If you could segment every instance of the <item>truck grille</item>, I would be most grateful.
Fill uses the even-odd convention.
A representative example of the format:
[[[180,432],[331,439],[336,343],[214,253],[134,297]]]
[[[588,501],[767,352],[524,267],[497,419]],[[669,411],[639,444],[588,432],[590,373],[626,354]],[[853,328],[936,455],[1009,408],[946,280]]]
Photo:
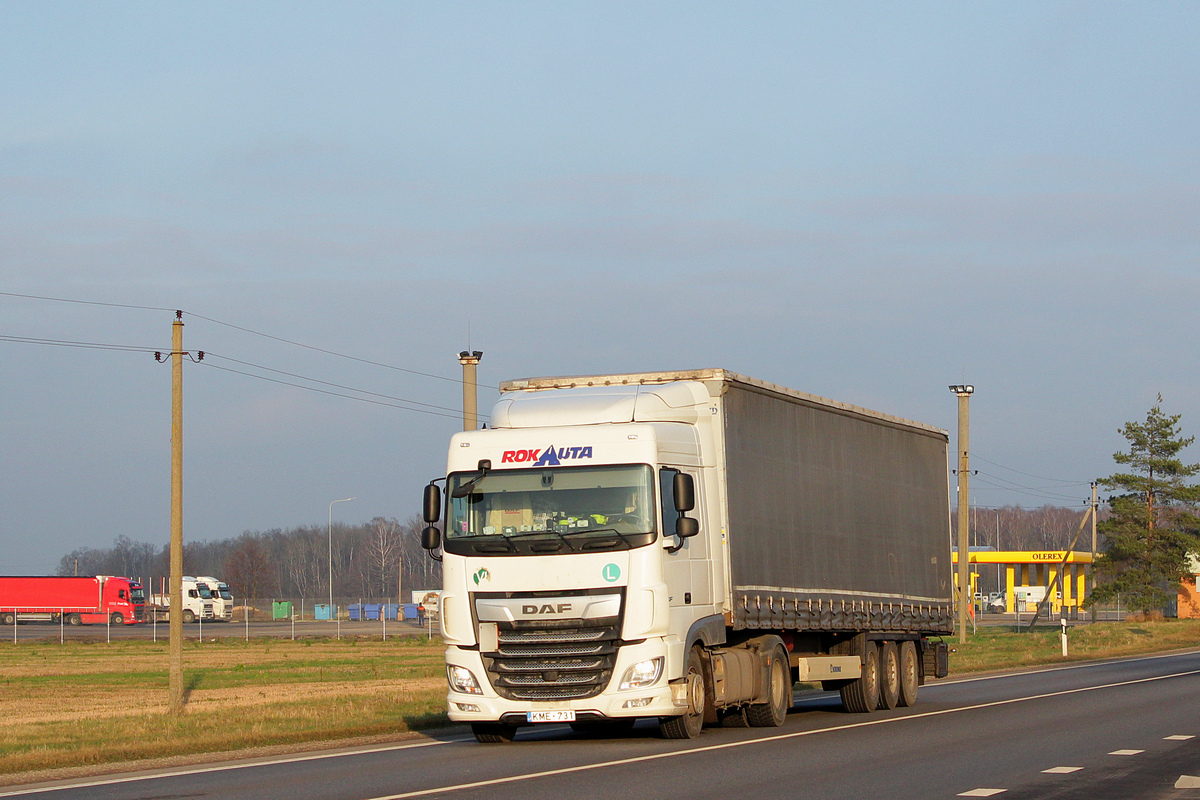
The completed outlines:
[[[503,698],[518,700],[563,700],[593,697],[603,691],[611,679],[619,642],[619,622],[617,618],[556,622],[553,627],[531,622],[500,623],[497,652],[483,654],[491,685]]]

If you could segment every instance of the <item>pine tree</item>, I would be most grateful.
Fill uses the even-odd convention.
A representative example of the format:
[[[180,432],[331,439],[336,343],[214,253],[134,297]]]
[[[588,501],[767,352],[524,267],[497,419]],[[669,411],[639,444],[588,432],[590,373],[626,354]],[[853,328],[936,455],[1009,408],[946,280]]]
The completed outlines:
[[[1102,486],[1120,492],[1108,499],[1112,514],[1099,528],[1106,538],[1106,547],[1095,566],[1098,579],[1089,603],[1109,603],[1119,594],[1128,607],[1147,612],[1165,607],[1189,572],[1189,554],[1200,553],[1200,520],[1196,515],[1196,504],[1200,499],[1200,487],[1188,481],[1200,471],[1200,464],[1184,464],[1178,454],[1196,438],[1181,436],[1178,426],[1181,415],[1167,415],[1161,411],[1161,394],[1142,423],[1126,423],[1121,431],[1131,449],[1114,454],[1114,461],[1129,468],[1099,481]]]

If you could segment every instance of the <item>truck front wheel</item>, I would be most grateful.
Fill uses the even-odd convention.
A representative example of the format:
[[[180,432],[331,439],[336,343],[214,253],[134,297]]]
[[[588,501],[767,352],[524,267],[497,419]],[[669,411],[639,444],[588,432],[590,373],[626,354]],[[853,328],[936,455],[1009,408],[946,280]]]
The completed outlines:
[[[120,625],[124,624],[124,615],[118,612],[111,615],[111,624],[116,625]]]
[[[866,641],[863,645],[861,676],[841,687],[840,692],[843,705],[847,711],[854,713],[866,713],[875,710],[879,703],[880,695],[880,676],[878,648],[874,642]]]
[[[517,726],[500,723],[471,723],[472,732],[478,742],[487,744],[506,743],[514,741]]]
[[[750,705],[747,709],[746,716],[751,727],[777,727],[782,726],[793,703],[791,672],[790,665],[786,649],[778,645],[771,653],[767,668],[768,672],[767,703]]]
[[[190,610],[185,609],[182,614],[182,621],[189,624],[195,622],[196,616],[194,612]]]
[[[687,688],[686,692],[688,705],[687,711],[682,715],[660,719],[660,734],[667,739],[692,739],[699,735],[704,724],[706,691],[703,673],[703,661],[700,648],[694,647],[690,650],[684,681]]]

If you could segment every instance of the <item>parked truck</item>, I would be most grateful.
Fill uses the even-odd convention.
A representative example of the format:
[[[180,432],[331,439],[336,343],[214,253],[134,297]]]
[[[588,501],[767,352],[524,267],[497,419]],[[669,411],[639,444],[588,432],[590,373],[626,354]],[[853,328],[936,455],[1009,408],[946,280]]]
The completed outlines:
[[[18,622],[64,622],[69,625],[98,624],[134,624],[144,619],[145,597],[141,585],[125,577],[105,576],[67,577],[40,576],[0,576],[0,624],[10,626]]]
[[[794,681],[816,682],[839,693],[845,709],[859,713],[915,703],[919,684],[946,674],[947,647],[939,638],[953,630],[946,431],[717,369],[680,372],[526,379],[504,382],[486,430],[458,432],[450,442],[447,474],[425,487],[423,546],[444,564],[439,626],[446,645],[449,718],[470,724],[479,742],[510,742],[519,726],[564,721],[578,729],[632,725],[637,718],[656,718],[665,738],[694,738],[705,724],[781,725],[792,703]]]
[[[198,576],[195,580],[206,585],[209,590],[213,607],[213,618],[217,621],[232,621],[234,602],[230,589],[227,584],[211,576]]]
[[[182,621],[189,624],[198,620],[209,621],[214,619],[214,605],[212,595],[206,583],[197,581],[194,576],[182,576]],[[151,606],[158,619],[169,619],[170,603],[170,594],[166,590],[167,578],[161,579],[162,591],[151,595]]]

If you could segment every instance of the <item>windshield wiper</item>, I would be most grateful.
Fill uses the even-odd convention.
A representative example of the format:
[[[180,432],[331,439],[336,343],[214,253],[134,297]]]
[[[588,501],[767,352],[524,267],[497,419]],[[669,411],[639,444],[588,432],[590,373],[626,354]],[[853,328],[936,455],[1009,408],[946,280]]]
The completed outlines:
[[[614,528],[582,528],[569,531],[564,535],[572,535],[580,533],[596,533],[613,534],[620,538],[627,546],[634,547],[634,542],[627,537],[645,534],[633,534],[620,532]]]
[[[540,534],[551,534],[558,537],[565,545],[573,551],[576,550],[567,539],[565,534],[560,531],[552,529],[547,529],[543,530],[535,530],[515,532],[510,534],[503,534],[504,538],[509,540],[527,537]]]

